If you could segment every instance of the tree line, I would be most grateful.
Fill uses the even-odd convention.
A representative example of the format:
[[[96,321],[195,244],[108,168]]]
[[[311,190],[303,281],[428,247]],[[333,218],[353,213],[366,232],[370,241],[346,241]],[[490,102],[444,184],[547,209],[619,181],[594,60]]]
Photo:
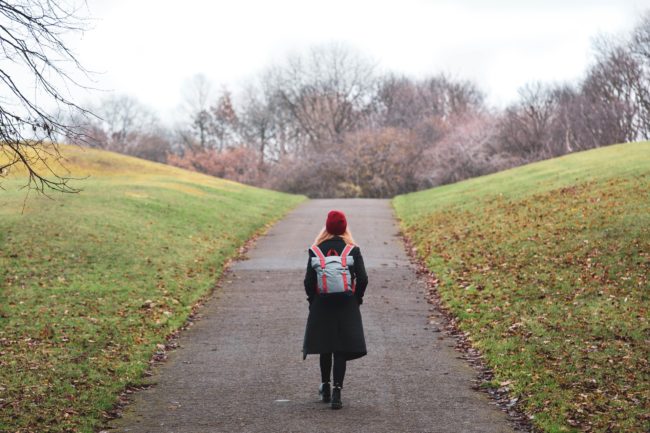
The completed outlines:
[[[510,167],[604,145],[650,138],[650,14],[646,14],[625,39],[601,38],[594,46],[596,56],[579,83],[530,83],[521,89],[518,100],[502,110],[488,107],[484,94],[475,83],[440,74],[418,79],[391,73],[379,73],[373,61],[342,45],[320,46],[269,68],[235,96],[226,89],[215,90],[205,76],[197,75],[185,88],[186,118],[175,127],[164,126],[153,111],[128,96],[112,96],[87,109],[97,117],[81,114],[68,122],[78,127],[67,139],[90,146],[116,151],[254,185],[317,197],[386,197],[494,172]]]

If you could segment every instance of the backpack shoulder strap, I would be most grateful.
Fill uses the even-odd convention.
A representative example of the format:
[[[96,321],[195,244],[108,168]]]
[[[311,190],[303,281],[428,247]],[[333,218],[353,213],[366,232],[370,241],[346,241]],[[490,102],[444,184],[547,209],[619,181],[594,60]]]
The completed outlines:
[[[355,246],[355,245],[350,244],[345,247],[341,254],[341,262],[343,267],[346,267],[347,265],[347,257]]]
[[[325,267],[325,256],[317,245],[311,245],[310,249],[315,255],[319,260],[321,265],[321,269]]]
[[[326,263],[325,257],[320,249],[317,245],[313,245],[310,249],[318,258],[320,262],[321,268],[323,270],[325,269]],[[323,293],[327,293],[328,291],[326,274],[323,271],[322,276],[322,289]]]

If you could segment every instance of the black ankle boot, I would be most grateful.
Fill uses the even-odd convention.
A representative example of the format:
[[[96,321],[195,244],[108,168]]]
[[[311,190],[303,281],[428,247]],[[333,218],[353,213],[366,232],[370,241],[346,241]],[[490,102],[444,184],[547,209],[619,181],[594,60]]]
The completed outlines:
[[[332,392],[331,403],[331,408],[334,409],[341,409],[343,405],[342,406],[341,395],[341,387],[335,386],[334,387]]]
[[[331,402],[331,394],[330,383],[326,382],[321,384],[319,388],[319,394],[322,402],[327,403]]]

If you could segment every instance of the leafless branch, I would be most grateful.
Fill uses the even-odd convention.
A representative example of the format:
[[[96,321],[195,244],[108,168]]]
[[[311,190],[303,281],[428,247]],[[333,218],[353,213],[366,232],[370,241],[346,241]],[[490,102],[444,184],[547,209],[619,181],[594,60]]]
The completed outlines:
[[[87,23],[81,16],[81,9],[86,3],[77,4],[52,0],[26,0],[11,2],[0,0],[0,91],[4,96],[0,101],[0,149],[4,159],[0,168],[0,178],[6,176],[10,169],[21,167],[27,172],[26,188],[44,193],[51,190],[63,192],[79,192],[70,182],[73,178],[60,171],[66,171],[51,164],[62,160],[57,143],[60,137],[73,137],[82,142],[85,137],[61,116],[51,114],[53,106],[84,115],[91,114],[62,92],[66,85],[83,86],[72,76],[70,71],[77,71],[88,77],[89,72],[84,68],[64,41],[64,35],[73,32],[83,32]],[[33,79],[31,83],[24,81],[28,75]]]

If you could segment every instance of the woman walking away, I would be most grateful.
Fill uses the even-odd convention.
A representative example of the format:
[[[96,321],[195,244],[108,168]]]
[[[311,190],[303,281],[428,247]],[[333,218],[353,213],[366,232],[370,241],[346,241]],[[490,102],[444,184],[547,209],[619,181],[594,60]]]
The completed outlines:
[[[341,394],[347,361],[362,357],[367,353],[360,310],[368,280],[360,250],[356,245],[348,228],[345,215],[339,211],[333,210],[328,213],[325,227],[320,232],[309,251],[309,256],[304,284],[309,304],[309,310],[303,348],[303,360],[309,354],[320,354],[321,383],[319,393],[323,402],[330,403],[333,410],[342,408]],[[333,388],[329,387],[333,366]]]

